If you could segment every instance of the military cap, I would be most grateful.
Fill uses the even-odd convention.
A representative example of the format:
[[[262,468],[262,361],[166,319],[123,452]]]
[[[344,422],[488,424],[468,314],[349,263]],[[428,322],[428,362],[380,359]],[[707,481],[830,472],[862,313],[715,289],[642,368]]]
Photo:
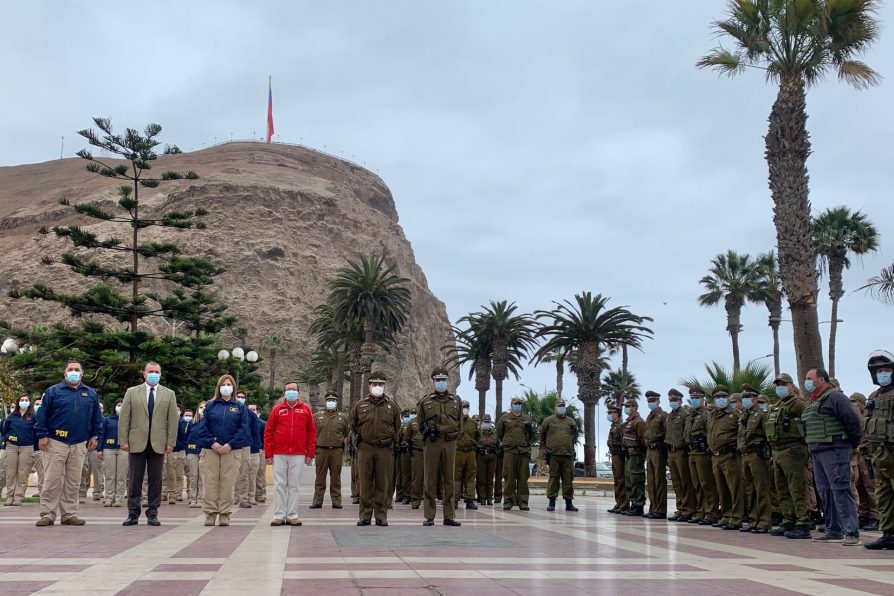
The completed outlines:
[[[661,398],[660,394],[654,391],[650,390],[645,393],[645,397],[649,400],[657,400]]]
[[[682,400],[683,396],[683,394],[675,388],[673,388],[669,390],[668,395],[669,399],[675,401]]]
[[[519,397],[516,396],[511,399],[511,403],[513,404],[518,403],[523,403],[523,399]]]
[[[612,403],[610,403],[606,405],[607,412],[612,412],[619,413],[621,412],[621,408],[616,405]]]
[[[691,387],[689,390],[689,396],[698,395],[700,396],[705,394],[697,387]]]
[[[555,405],[556,407],[561,406],[566,406],[566,404],[565,400],[560,398],[555,403]]]
[[[635,397],[628,397],[624,403],[625,406],[630,405],[637,407],[638,407],[638,403]]]
[[[370,374],[368,381],[370,383],[385,383],[386,379],[385,375],[380,371],[375,371]]]
[[[462,400],[461,404],[463,408],[470,408],[470,402],[466,400]]]
[[[781,373],[774,381],[775,384],[783,383],[787,383],[794,384],[794,381],[791,375],[787,373]]]
[[[482,422],[487,423],[492,422],[492,418],[490,414],[485,414],[482,419]]]
[[[726,386],[721,385],[717,385],[713,390],[712,393],[712,397],[718,395],[722,394],[725,395],[729,395],[729,391]]]
[[[324,397],[324,398],[328,398],[332,397],[333,398],[338,399],[338,395],[336,391],[332,390],[328,390]]]
[[[449,376],[447,369],[443,366],[437,366],[432,370],[431,377],[432,378],[444,377],[445,378]]]
[[[863,393],[855,392],[851,394],[850,399],[851,402],[856,402],[865,403],[866,401],[866,397]]]
[[[757,402],[762,402],[767,403],[770,401],[769,397],[763,394],[757,394],[756,399]]]
[[[743,396],[748,395],[753,396],[757,394],[758,392],[749,385],[744,383],[741,387],[741,395]]]
[[[479,415],[477,414],[475,414],[470,417],[474,420],[477,421],[479,420]]]

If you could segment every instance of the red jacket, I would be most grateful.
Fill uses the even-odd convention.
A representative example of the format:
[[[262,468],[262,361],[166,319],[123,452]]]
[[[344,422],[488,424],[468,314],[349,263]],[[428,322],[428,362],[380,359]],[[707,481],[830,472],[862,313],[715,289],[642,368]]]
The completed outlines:
[[[284,399],[273,407],[267,421],[264,436],[264,449],[266,458],[275,455],[303,455],[310,458],[314,457],[316,438],[316,428],[314,418],[310,407],[299,400],[291,407]]]

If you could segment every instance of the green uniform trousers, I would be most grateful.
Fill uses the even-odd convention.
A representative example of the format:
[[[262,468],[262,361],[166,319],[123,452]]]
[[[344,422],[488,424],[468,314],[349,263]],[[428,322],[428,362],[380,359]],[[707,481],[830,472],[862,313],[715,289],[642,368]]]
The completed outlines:
[[[740,486],[741,474],[739,461],[737,455],[732,452],[713,456],[712,463],[721,510],[721,523],[728,524],[741,525],[743,516],[743,501]]]
[[[688,456],[685,450],[681,448],[669,452],[667,460],[676,499],[676,507],[675,514],[691,517],[695,515],[697,510],[696,492],[692,482],[689,469]]]
[[[424,499],[424,515],[426,519],[434,519],[436,512],[436,499],[438,488],[438,481],[441,480],[443,493],[443,511],[444,519],[451,519],[455,518],[453,472],[455,468],[456,442],[439,438],[433,441],[429,441],[424,444],[424,472],[425,476]]]
[[[882,532],[894,532],[894,449],[887,446],[878,446],[873,449],[873,464],[876,470],[875,487],[875,494],[879,510],[879,527]]]
[[[341,473],[343,457],[343,448],[336,449],[317,447],[315,454],[315,478],[314,493],[312,503],[316,505],[322,505],[326,489],[327,474],[329,478],[330,497],[333,505],[341,505]]]
[[[688,462],[693,485],[695,489],[697,506],[696,513],[696,518],[715,522],[717,518],[718,501],[716,484],[712,468],[711,456],[705,452],[693,452],[689,454]]]
[[[745,456],[741,454],[740,459],[740,495],[743,505],[743,522],[746,515],[753,523],[757,518],[757,503],[755,498],[754,485],[754,479],[750,468],[746,465]]]
[[[477,475],[479,487],[479,498],[484,499],[494,499],[495,477],[497,471],[496,467],[498,460],[497,456],[492,452],[485,455],[478,455],[476,464],[477,466]]]
[[[503,493],[504,476],[503,467],[503,456],[501,452],[497,457],[494,482],[494,499],[498,500],[502,499]]]
[[[374,514],[377,520],[387,521],[387,508],[390,491],[392,491],[394,456],[392,447],[378,447],[362,442],[358,448],[357,461],[358,481],[360,496],[360,512],[359,519],[364,520],[370,520]]]
[[[625,464],[625,487],[632,507],[643,507],[646,501],[645,490],[646,473],[645,466],[645,453],[628,451]]]
[[[351,456],[351,499],[359,499],[359,478],[357,464],[358,453],[356,448]]]
[[[424,485],[424,459],[423,450],[414,448],[410,459],[411,463],[411,480],[410,495],[411,505],[417,506],[421,504],[423,495]]]
[[[807,476],[805,472],[808,466],[808,450],[806,444],[795,444],[790,446],[774,448],[773,472],[783,519],[783,524],[788,526],[801,525],[809,525],[811,521],[811,511],[807,491]]]
[[[397,492],[398,498],[405,500],[410,498],[412,490],[412,454],[408,447],[408,450],[400,454],[399,461],[401,469],[401,482],[397,488]]]
[[[471,501],[475,501],[475,481],[477,474],[477,468],[476,455],[474,449],[466,451],[457,451],[456,456],[454,481],[455,479],[456,499],[460,500]]]
[[[666,515],[667,509],[667,482],[666,478],[667,462],[667,454],[661,449],[648,449],[646,456],[647,466],[647,487],[649,502],[649,512]]]
[[[769,468],[767,460],[757,453],[750,453],[743,457],[743,468],[747,470],[747,474],[750,478],[752,483],[753,505],[750,515],[752,519],[750,526],[768,530],[772,528],[769,482]]]
[[[573,499],[574,459],[572,456],[550,455],[549,476],[547,491],[547,497],[553,499],[558,496],[560,485],[560,481],[562,486],[562,495],[564,499]]]
[[[530,451],[519,453],[503,452],[503,475],[505,480],[504,493],[504,507],[515,505],[519,506],[528,504],[529,494],[528,480],[530,472]]]
[[[618,453],[611,456],[611,461],[613,477],[613,483],[615,502],[614,509],[626,509],[629,505],[629,500],[626,489],[625,482],[625,475],[626,453]]]

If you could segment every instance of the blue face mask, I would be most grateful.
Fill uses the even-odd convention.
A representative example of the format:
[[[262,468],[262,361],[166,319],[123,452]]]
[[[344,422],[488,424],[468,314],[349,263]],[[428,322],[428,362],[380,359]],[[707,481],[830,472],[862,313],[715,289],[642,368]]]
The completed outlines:
[[[781,398],[785,398],[789,395],[789,391],[787,387],[783,385],[779,385],[781,386],[776,386],[775,391],[776,395]]]
[[[657,402],[648,402],[647,406],[649,410],[655,410],[659,407],[659,403]]]
[[[492,430],[494,427],[493,423],[487,422],[482,424],[482,429],[485,430]]]
[[[815,386],[812,380],[808,379],[806,379],[804,385],[806,390],[811,393],[815,390]]]
[[[614,418],[612,414],[611,415],[610,413],[606,415],[606,418],[608,422],[614,422]]]
[[[513,412],[520,413],[522,410],[522,404],[512,404],[511,408]]]
[[[440,381],[435,381],[434,385],[435,391],[439,393],[443,393],[447,391],[448,385],[447,380],[438,380]]]
[[[725,409],[728,405],[728,399],[726,398],[721,398],[719,397],[714,400],[714,404],[716,408],[721,409]]]
[[[402,422],[405,424],[409,422],[410,420],[410,418],[408,417],[403,417]]]
[[[890,385],[892,381],[892,371],[880,371],[876,373],[876,377],[879,385],[885,387]]]
[[[162,374],[153,372],[151,373],[147,373],[146,378],[147,383],[152,386],[158,385],[160,381],[161,375]]]
[[[564,406],[561,406],[556,409],[558,414],[561,415],[565,415],[567,410],[568,409]]]
[[[294,390],[286,390],[284,393],[285,399],[289,402],[293,402],[297,401],[298,397],[298,391]]]
[[[325,405],[328,410],[335,410],[337,407],[337,401],[329,400],[327,400]]]
[[[681,402],[677,401],[669,401],[669,406],[672,411],[675,411],[681,407]]]
[[[742,404],[744,409],[748,409],[752,408],[753,404],[753,399],[751,398],[742,398]]]
[[[629,407],[625,407],[624,410],[624,414],[625,416],[629,416],[631,412],[631,408]]]
[[[78,384],[80,381],[82,376],[81,372],[77,371],[70,371],[66,373],[66,379],[68,383],[73,384]]]
[[[759,402],[758,405],[759,409],[763,412],[767,412],[769,408],[769,404],[764,402]]]
[[[702,405],[702,399],[700,398],[690,398],[689,402],[691,407],[696,408],[700,408]]]

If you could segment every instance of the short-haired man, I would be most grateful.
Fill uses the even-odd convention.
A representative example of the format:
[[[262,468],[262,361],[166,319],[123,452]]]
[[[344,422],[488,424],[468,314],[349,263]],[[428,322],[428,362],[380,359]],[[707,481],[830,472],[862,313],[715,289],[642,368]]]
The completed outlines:
[[[298,519],[298,491],[304,467],[312,462],[315,453],[316,429],[314,418],[310,407],[299,400],[299,391],[297,383],[289,382],[284,386],[284,398],[273,407],[267,422],[264,438],[264,449],[267,461],[273,465],[273,475],[275,496],[273,526],[301,526],[302,522]]]
[[[82,383],[83,369],[79,362],[74,361],[66,363],[63,381],[47,389],[43,397],[42,406],[38,412],[35,427],[39,448],[44,454],[45,477],[40,500],[40,518],[36,526],[49,526],[54,524],[58,510],[61,515],[61,525],[84,525],[85,521],[78,517],[78,491],[87,448],[94,449],[101,430],[101,416],[98,396],[93,389]]]

